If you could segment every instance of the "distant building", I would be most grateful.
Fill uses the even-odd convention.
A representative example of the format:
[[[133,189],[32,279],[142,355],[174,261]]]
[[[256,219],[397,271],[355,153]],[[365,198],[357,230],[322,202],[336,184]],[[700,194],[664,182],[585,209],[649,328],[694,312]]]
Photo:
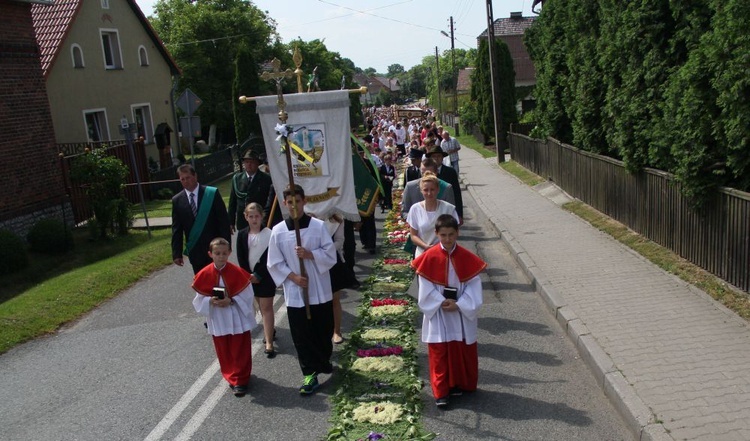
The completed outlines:
[[[459,70],[458,74],[457,85],[457,95],[469,95],[471,92],[471,84],[472,86],[471,77],[475,69],[472,67],[469,67]]]
[[[0,135],[0,229],[7,229],[23,237],[38,220],[45,218],[56,218],[71,224],[72,218],[56,148],[47,90],[40,62],[40,50],[34,35],[31,8],[51,8],[49,1],[28,1],[2,0],[0,4]]]
[[[534,23],[536,17],[523,17],[521,12],[512,12],[509,18],[501,18],[494,21],[493,25],[495,37],[505,42],[508,47],[513,62],[515,73],[515,83],[517,87],[536,85],[536,75],[533,63],[524,44],[523,39],[525,31]],[[482,39],[487,39],[487,30],[477,37],[477,46]]]
[[[397,78],[390,78],[383,76],[369,76],[363,73],[354,74],[354,81],[361,86],[366,86],[368,90],[367,94],[363,95],[360,100],[363,104],[369,103],[372,104],[380,92],[383,91],[394,96],[400,95],[401,89],[400,80]]]
[[[513,63],[515,74],[515,84],[517,89],[527,86],[536,86],[536,75],[535,68],[526,48],[523,40],[525,31],[534,23],[536,17],[523,17],[521,12],[512,12],[508,18],[501,18],[494,21],[493,28],[495,37],[505,42],[508,47]],[[525,112],[534,108],[535,102],[530,92],[522,96],[518,96],[517,108],[519,112]],[[487,39],[487,30],[477,37],[477,46],[482,39]],[[537,0],[534,5],[541,4],[541,1]]]

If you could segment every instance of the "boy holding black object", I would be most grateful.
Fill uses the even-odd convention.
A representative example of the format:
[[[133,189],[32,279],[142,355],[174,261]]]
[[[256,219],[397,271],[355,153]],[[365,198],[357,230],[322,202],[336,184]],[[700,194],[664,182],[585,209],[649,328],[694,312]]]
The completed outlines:
[[[448,407],[450,395],[461,395],[463,391],[472,392],[476,390],[478,379],[477,326],[478,312],[483,302],[480,274],[487,265],[482,259],[457,244],[458,232],[458,222],[451,214],[442,214],[437,219],[434,228],[441,244],[430,248],[410,263],[419,277],[418,305],[423,314],[422,341],[428,344],[430,380],[437,407],[442,408]]]
[[[208,332],[212,335],[217,356],[222,374],[236,397],[243,397],[246,393],[252,369],[251,329],[256,326],[254,306],[254,295],[251,283],[251,275],[241,268],[228,261],[231,251],[229,242],[223,238],[216,238],[210,242],[208,253],[213,262],[198,272],[191,287],[197,292],[192,304],[198,314],[206,317]]]

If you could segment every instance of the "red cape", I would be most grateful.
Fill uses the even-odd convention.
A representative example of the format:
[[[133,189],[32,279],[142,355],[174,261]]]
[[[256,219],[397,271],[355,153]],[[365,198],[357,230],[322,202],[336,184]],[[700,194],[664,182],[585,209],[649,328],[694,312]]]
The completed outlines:
[[[221,277],[223,278],[227,295],[231,297],[243,291],[251,282],[251,275],[237,265],[228,262],[221,271]],[[218,285],[219,272],[213,263],[208,265],[195,275],[192,287],[197,293],[207,296],[213,296],[212,291],[214,287]]]
[[[417,274],[436,284],[447,286],[448,270],[448,257],[455,270],[460,282],[464,283],[476,276],[486,268],[487,264],[480,258],[461,246],[456,245],[454,251],[449,255],[447,251],[439,244],[430,248],[417,258],[412,261],[411,265],[415,270]]]

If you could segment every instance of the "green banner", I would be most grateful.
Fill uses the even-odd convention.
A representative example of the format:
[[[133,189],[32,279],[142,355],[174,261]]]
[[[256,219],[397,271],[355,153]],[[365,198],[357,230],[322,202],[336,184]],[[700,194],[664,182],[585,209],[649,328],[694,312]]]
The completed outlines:
[[[378,202],[379,196],[382,192],[382,188],[377,177],[379,174],[371,159],[370,155],[358,139],[352,135],[351,137],[353,172],[356,199],[358,211],[361,216],[371,216],[376,207]],[[364,152],[364,159],[362,156],[361,152]]]

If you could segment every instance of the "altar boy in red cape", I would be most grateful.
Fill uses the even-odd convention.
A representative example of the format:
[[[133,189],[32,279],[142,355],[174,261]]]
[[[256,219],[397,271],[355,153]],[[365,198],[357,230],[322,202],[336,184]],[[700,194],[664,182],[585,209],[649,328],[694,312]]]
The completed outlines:
[[[197,313],[206,318],[208,331],[212,336],[221,371],[235,396],[240,397],[245,396],[252,369],[252,352],[251,331],[256,325],[254,306],[254,295],[251,283],[251,275],[241,268],[228,261],[231,251],[229,241],[220,237],[211,241],[208,253],[213,262],[205,267],[196,274],[192,287],[197,293],[192,303]]]
[[[487,264],[477,256],[457,244],[458,232],[458,222],[450,215],[441,215],[436,220],[435,229],[440,243],[430,248],[410,263],[419,277],[418,305],[423,314],[422,341],[428,344],[428,351],[431,387],[438,408],[446,408],[449,403],[449,397],[476,390],[478,381],[477,322],[478,312],[483,302],[481,282],[479,275]]]

